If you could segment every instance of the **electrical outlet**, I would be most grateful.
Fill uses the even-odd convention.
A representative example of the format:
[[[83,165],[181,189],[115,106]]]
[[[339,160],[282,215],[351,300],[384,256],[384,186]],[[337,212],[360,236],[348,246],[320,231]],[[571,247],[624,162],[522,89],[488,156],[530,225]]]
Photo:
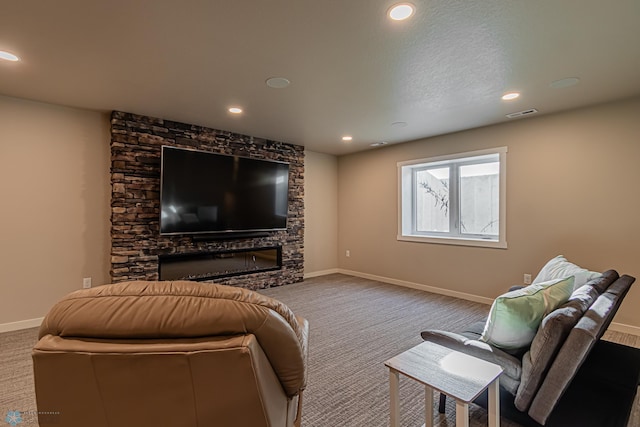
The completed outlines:
[[[350,250],[346,250],[345,255],[346,257],[350,257]]]
[[[92,286],[92,278],[90,277],[85,277],[87,278],[83,278],[83,286],[81,286],[85,289],[91,288]]]
[[[531,274],[524,274],[524,284],[531,284],[532,280]]]

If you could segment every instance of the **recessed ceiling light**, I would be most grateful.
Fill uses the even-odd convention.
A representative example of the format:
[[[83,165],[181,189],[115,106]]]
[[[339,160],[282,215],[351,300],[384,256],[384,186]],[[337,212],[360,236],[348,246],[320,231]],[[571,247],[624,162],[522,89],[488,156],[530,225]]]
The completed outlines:
[[[272,88],[280,89],[289,86],[291,82],[287,79],[282,77],[273,77],[266,80],[266,85]]]
[[[14,62],[20,60],[20,58],[13,54],[9,52],[5,51],[0,51],[0,59],[1,59]]]
[[[414,14],[415,8],[411,3],[401,3],[395,5],[390,9],[388,13],[389,17],[393,20],[399,21],[404,20],[410,17]]]
[[[244,111],[240,108],[236,107],[232,107],[228,109],[229,112],[235,114],[239,114],[243,112]]]
[[[353,137],[351,136],[343,136],[342,139],[344,141],[352,141]]]
[[[507,93],[502,96],[502,100],[512,100],[518,98],[520,95],[520,93],[516,92],[509,92],[511,93]]]
[[[555,89],[564,88],[568,87],[573,86],[579,83],[579,79],[574,77],[569,77],[571,78],[566,78],[554,81],[550,83],[550,87]]]

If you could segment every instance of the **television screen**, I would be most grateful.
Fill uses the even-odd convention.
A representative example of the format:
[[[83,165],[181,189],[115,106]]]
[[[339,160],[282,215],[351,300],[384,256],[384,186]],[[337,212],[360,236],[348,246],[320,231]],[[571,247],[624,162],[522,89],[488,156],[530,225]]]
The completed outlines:
[[[286,229],[288,204],[288,179],[289,165],[286,163],[210,153],[201,151],[162,146],[162,153],[160,233],[167,234],[219,233],[262,231]]]

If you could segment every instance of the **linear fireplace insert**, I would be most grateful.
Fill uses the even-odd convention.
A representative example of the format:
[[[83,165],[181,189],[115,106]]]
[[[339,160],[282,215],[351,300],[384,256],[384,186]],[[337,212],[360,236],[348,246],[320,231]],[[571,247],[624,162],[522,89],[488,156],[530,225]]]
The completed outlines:
[[[224,251],[206,252],[166,255],[159,256],[159,280],[206,280],[274,270],[282,268],[282,246],[271,247],[228,250]]]

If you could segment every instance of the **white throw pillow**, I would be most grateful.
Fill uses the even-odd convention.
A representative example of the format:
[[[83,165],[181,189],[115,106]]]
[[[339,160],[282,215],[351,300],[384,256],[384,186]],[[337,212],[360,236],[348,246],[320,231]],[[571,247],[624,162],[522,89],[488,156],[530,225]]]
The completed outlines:
[[[575,290],[581,287],[591,280],[598,278],[603,275],[602,273],[590,271],[580,267],[570,262],[562,255],[559,255],[547,262],[547,263],[540,271],[534,280],[532,284],[546,282],[550,280],[559,279],[571,276],[575,276],[574,289]]]

